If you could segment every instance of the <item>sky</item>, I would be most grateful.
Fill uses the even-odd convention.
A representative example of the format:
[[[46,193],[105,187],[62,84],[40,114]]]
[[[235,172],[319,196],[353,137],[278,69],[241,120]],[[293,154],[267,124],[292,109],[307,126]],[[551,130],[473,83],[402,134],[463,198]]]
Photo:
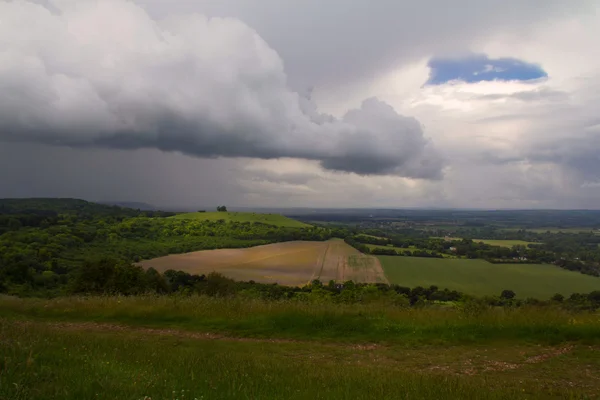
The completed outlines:
[[[381,0],[280,1],[276,0],[130,0],[0,0],[0,197],[73,197],[96,201],[142,201],[162,207],[208,207],[225,204],[231,207],[411,207],[599,209],[600,203],[600,48],[600,0],[457,0],[450,5],[442,0],[403,1]]]

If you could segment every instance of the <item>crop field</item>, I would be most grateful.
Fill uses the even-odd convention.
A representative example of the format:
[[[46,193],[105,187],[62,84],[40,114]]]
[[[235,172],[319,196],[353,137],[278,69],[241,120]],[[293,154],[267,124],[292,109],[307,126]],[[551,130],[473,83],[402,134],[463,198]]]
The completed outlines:
[[[600,278],[569,271],[560,268],[553,265],[521,264],[492,264],[484,260],[420,258],[416,257],[378,256],[389,282],[409,287],[435,285],[441,288],[447,288],[478,296],[487,295],[498,295],[505,289],[513,290],[519,298],[531,297],[541,299],[548,299],[557,292],[566,296],[576,292],[585,293],[600,289]]]
[[[171,269],[183,271],[194,274],[207,274],[214,271],[237,280],[276,283],[287,285],[303,285],[314,279],[318,279],[325,283],[331,280],[341,282],[352,279],[358,282],[386,282],[385,275],[377,258],[364,255],[340,240],[332,240],[325,242],[297,241],[280,243],[241,249],[225,249],[201,251],[167,256],[139,262],[145,268],[153,268],[160,272]]]
[[[310,227],[310,225],[304,223],[284,216],[279,214],[267,214],[247,212],[194,212],[192,213],[181,213],[170,218],[179,219],[188,219],[213,221],[222,220],[236,222],[256,222],[271,225],[284,227],[297,228]]]
[[[493,246],[508,247],[513,247],[518,245],[522,246],[526,246],[530,244],[535,244],[535,242],[530,242],[519,240],[507,240],[485,239],[472,239],[473,242],[478,243],[482,242],[489,245]],[[462,240],[462,238],[456,237],[448,237],[447,240]],[[433,238],[442,239],[444,238],[438,237],[431,237]]]
[[[545,227],[543,228],[504,228],[503,231],[514,231],[523,230],[536,233],[548,233],[546,232],[555,233],[567,233],[571,234],[584,233],[590,233],[592,232],[596,234],[600,234],[600,229],[593,229],[589,227],[579,227],[581,228],[575,227],[566,228],[552,227]]]
[[[375,249],[391,249],[395,250],[399,253],[400,253],[406,250],[410,251],[421,250],[428,251],[425,249],[421,249],[415,246],[410,246],[406,248],[397,247],[393,246],[384,246],[378,245],[366,244],[367,247],[372,250]],[[445,258],[457,258],[457,256],[452,254],[443,253],[439,253]]]
[[[530,244],[535,244],[534,242],[530,242],[519,240],[503,240],[483,239],[473,239],[473,241],[477,243],[482,242],[486,244],[494,246],[507,247],[513,247],[518,245],[521,246],[525,246],[525,247]]]

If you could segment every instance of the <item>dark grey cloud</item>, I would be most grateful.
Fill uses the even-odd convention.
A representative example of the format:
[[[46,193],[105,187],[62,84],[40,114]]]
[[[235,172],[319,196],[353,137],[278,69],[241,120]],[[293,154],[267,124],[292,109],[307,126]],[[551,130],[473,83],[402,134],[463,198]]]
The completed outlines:
[[[315,174],[309,173],[293,172],[279,173],[267,170],[257,170],[248,172],[248,179],[252,181],[259,182],[284,183],[294,185],[304,185],[317,178],[318,178]]]
[[[600,182],[600,136],[596,134],[578,135],[571,138],[564,138],[537,144],[537,145],[529,150],[525,157],[532,162],[543,162],[552,163],[564,166],[577,172],[579,176],[586,182]]]
[[[440,179],[443,162],[416,120],[399,115],[388,104],[370,98],[340,119],[318,113],[309,99],[289,90],[283,65],[279,57],[256,32],[237,19],[209,18],[199,15],[174,16],[157,22],[135,4],[119,0],[107,0],[102,2],[55,1],[53,13],[41,5],[25,1],[0,3],[0,45],[7,55],[0,71],[0,139],[77,147],[101,147],[121,149],[153,148],[207,158],[240,157],[271,159],[286,157],[319,161],[325,169],[371,175],[386,174],[425,179]],[[31,24],[21,24],[26,18]]]
[[[149,203],[159,207],[172,207],[186,209],[212,208],[219,204],[234,206],[244,206],[243,189],[238,184],[241,168],[237,160],[210,160],[194,158],[179,154],[166,153],[153,149],[126,151],[111,149],[78,149],[30,143],[0,143],[0,197],[68,197],[81,198],[93,201],[137,201]]]
[[[183,1],[135,0],[155,16],[159,17],[176,12],[200,12],[208,15],[240,18],[254,28],[282,57],[293,82],[301,87],[308,85],[326,86],[367,79],[402,64],[437,55],[453,55],[466,52],[486,39],[509,32],[522,39],[539,23],[549,24],[555,19],[595,11],[594,1],[574,0],[567,2],[560,0],[457,0],[450,3],[444,0],[401,1],[393,0],[306,0],[300,1],[256,0]]]

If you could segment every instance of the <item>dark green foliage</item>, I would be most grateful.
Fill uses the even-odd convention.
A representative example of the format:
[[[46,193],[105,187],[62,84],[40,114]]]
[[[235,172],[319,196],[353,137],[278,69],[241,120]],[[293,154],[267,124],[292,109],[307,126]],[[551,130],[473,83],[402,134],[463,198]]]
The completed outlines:
[[[138,273],[119,269],[134,262],[166,255],[207,249],[228,248],[238,248],[291,240],[326,240],[334,236],[343,237],[344,232],[323,228],[285,228],[259,223],[192,220],[161,218],[173,214],[149,211],[142,211],[90,203],[81,200],[61,199],[27,199],[23,200],[0,200],[0,217],[10,217],[10,221],[20,221],[20,225],[12,222],[6,224],[4,233],[0,235],[0,291],[23,295],[56,295],[64,291],[67,282],[81,276],[83,269],[90,268],[89,274],[100,276],[110,275],[115,282],[99,279],[89,287],[79,286],[77,290],[95,292],[111,289],[124,293],[129,292],[118,288],[123,279],[138,279]],[[153,288],[160,292],[164,284],[155,279]],[[14,215],[25,216],[17,220],[12,219]]]
[[[509,300],[515,298],[516,295],[514,291],[510,290],[503,290],[500,296],[501,299],[504,299]]]
[[[141,267],[105,258],[97,261],[86,261],[75,273],[71,290],[74,293],[97,294],[116,294],[131,295],[145,293],[150,287],[146,274]],[[151,284],[156,289],[156,281]]]
[[[562,294],[556,293],[558,294],[553,295],[551,299],[553,301],[558,302],[560,303],[564,301],[564,296]]]
[[[348,236],[344,240],[347,244],[355,248],[361,252],[365,254],[370,254],[370,251],[369,247],[363,244],[356,240],[352,237]]]
[[[218,206],[217,209],[218,212],[227,212],[227,210],[226,206],[222,205],[224,206]]]

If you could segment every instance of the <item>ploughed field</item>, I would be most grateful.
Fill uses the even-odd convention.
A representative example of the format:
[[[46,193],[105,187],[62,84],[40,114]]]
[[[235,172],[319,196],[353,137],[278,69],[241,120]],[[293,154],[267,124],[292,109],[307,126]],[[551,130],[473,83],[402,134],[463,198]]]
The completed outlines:
[[[193,274],[207,274],[211,272],[217,272],[236,280],[276,283],[284,285],[303,285],[316,278],[325,283],[331,280],[338,282],[352,280],[356,282],[388,283],[378,259],[372,256],[364,255],[341,240],[331,240],[326,242],[308,241],[296,241],[272,244],[241,249],[224,249],[200,251],[166,256],[140,262],[144,268],[153,268],[160,272],[171,269],[184,271]]]

